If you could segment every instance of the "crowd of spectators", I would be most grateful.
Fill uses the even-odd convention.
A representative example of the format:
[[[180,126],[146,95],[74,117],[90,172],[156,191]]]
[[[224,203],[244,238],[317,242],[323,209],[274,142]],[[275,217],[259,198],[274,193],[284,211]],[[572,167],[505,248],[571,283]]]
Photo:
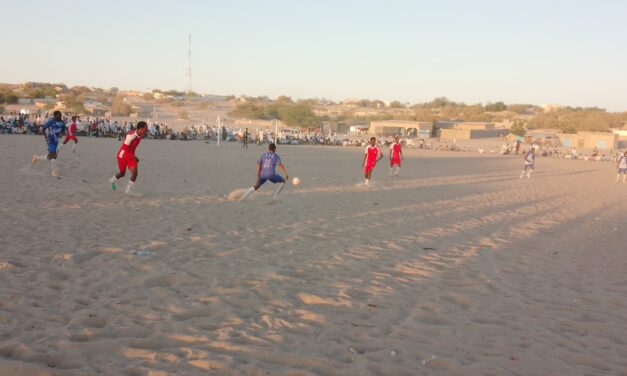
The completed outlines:
[[[339,135],[335,133],[314,132],[296,129],[285,129],[279,130],[275,139],[274,131],[268,128],[263,129],[259,128],[251,132],[246,128],[202,124],[186,127],[179,131],[175,130],[164,123],[153,123],[148,126],[148,138],[170,140],[219,140],[230,142],[242,142],[246,136],[248,143],[263,144],[273,142],[280,144],[298,145],[303,144],[365,147],[368,143],[368,137],[360,136]],[[509,144],[504,142],[500,148],[479,148],[478,153],[524,155],[529,147],[535,148],[537,156],[575,160],[616,162],[620,152],[611,150],[607,153],[600,152],[598,148],[594,148],[590,153],[579,153],[576,148],[564,148],[559,146],[534,144],[526,145],[519,141]],[[79,117],[77,125],[78,136],[116,138],[121,140],[125,134],[135,129],[136,122],[130,121],[119,122],[115,120],[90,116]],[[39,134],[42,126],[51,114],[10,114],[0,116],[0,134]],[[403,138],[402,142],[404,147],[424,149],[454,151],[471,151],[466,147],[457,145],[454,139],[452,143],[444,142],[434,138],[426,139]],[[379,137],[378,143],[384,147],[388,147],[393,137]],[[63,118],[69,124],[69,118]]]

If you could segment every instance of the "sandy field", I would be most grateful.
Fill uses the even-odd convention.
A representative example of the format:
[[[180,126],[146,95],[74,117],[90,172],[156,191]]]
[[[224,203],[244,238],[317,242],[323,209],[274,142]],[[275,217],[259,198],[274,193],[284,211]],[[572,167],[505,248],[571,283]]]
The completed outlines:
[[[532,179],[519,179],[522,157],[407,149],[400,178],[389,178],[386,164],[378,165],[369,188],[360,187],[362,148],[278,146],[291,177],[300,177],[300,186],[287,185],[277,202],[270,201],[274,187],[268,185],[242,203],[228,200],[230,191],[249,187],[254,181],[256,159],[266,148],[254,145],[245,151],[237,144],[146,140],[139,145],[140,173],[134,197],[123,195],[126,177],[114,193],[106,181],[115,171],[118,140],[81,138],[75,156],[68,146],[59,155],[60,179],[52,177],[45,161],[31,167],[31,155],[45,152],[43,136],[0,136],[0,170],[0,375],[122,375],[126,376],[205,375],[627,375],[627,184],[615,183],[614,164],[538,158]]]

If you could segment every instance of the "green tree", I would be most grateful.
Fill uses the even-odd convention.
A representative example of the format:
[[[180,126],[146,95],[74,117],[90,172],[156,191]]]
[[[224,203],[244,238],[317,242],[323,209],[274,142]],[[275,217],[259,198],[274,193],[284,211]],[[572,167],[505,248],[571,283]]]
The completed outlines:
[[[18,100],[18,96],[9,88],[0,88],[0,103],[16,103]]]
[[[510,133],[511,133],[518,136],[524,136],[526,133],[525,125],[524,121],[520,120],[515,120],[512,125],[510,129]]]
[[[236,117],[246,118],[251,119],[259,119],[263,118],[265,114],[265,110],[263,105],[258,104],[251,102],[242,102],[237,105],[235,109],[230,112],[229,111],[229,115]]]
[[[425,104],[428,108],[441,108],[446,106],[451,103],[446,97],[439,97],[437,98],[436,98],[430,102]]]
[[[289,106],[284,106],[279,108],[278,118],[286,124],[291,126],[306,127],[311,127],[318,126],[319,124],[316,117],[313,113],[308,105],[302,104],[297,104]]]
[[[507,106],[501,101],[499,101],[499,102],[487,104],[485,107],[485,111],[494,112],[499,112],[507,110]]]
[[[282,103],[289,104],[293,103],[293,101],[290,96],[280,95],[276,100],[277,103]]]
[[[131,110],[131,106],[123,100],[124,99],[120,97],[117,97],[113,98],[112,103],[110,109],[113,115],[116,116],[127,116],[130,114]]]

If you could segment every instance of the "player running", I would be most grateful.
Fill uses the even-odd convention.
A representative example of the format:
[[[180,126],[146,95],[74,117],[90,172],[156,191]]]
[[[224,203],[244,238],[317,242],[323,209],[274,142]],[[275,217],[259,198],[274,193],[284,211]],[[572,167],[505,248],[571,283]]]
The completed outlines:
[[[269,151],[260,156],[257,162],[257,180],[254,186],[248,189],[245,194],[241,197],[239,201],[244,200],[247,196],[256,191],[268,180],[275,184],[279,184],[273,196],[274,200],[282,190],[288,177],[288,174],[283,164],[282,164],[280,156],[276,152],[276,145],[273,143],[269,143]],[[276,174],[276,169],[277,165],[283,173],[285,177],[284,178],[280,175]]]
[[[77,126],[77,117],[72,115],[71,119],[72,121],[68,127],[68,132],[67,132],[64,140],[61,146],[65,145],[68,141],[73,140],[74,142],[72,146],[72,152],[75,153],[75,146],[76,146],[78,142],[76,134]]]
[[[383,158],[383,154],[379,147],[376,144],[376,138],[371,136],[370,141],[370,145],[366,148],[362,164],[364,166],[365,176],[365,180],[364,185],[368,186],[371,176],[373,170],[377,162]]]
[[[141,121],[136,124],[136,129],[127,133],[123,142],[117,154],[117,159],[119,170],[110,180],[112,190],[117,190],[116,181],[124,176],[127,168],[131,171],[131,176],[124,193],[129,194],[138,176],[138,163],[139,159],[135,156],[135,151],[141,140],[147,134],[147,124],[145,121]]]
[[[535,155],[535,148],[532,146],[529,151],[525,154],[524,160],[525,160],[523,171],[521,172],[520,179],[522,179],[526,171],[527,173],[527,178],[530,178],[530,176],[534,169]]]
[[[32,165],[36,164],[38,160],[43,160],[45,159],[50,160],[51,174],[53,176],[58,177],[59,173],[55,166],[57,157],[57,152],[59,135],[63,134],[66,130],[65,122],[62,119],[62,115],[60,111],[54,111],[53,118],[49,119],[42,127],[47,146],[48,154],[38,156],[33,154],[32,161]]]
[[[616,182],[619,182],[620,175],[623,174],[623,183],[626,183],[627,173],[627,151],[626,151],[621,155],[619,156],[617,165],[618,171],[616,179]]]
[[[391,145],[389,153],[390,163],[390,176],[393,176],[393,168],[396,164],[396,171],[394,172],[394,176],[397,177],[401,166],[401,162],[403,158],[402,151],[402,146],[400,142],[400,138],[397,134],[394,138],[394,142]]]

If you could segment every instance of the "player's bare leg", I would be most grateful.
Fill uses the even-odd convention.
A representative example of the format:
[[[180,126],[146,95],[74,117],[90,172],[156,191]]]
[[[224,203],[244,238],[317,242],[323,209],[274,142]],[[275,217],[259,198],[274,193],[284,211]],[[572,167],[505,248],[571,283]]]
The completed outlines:
[[[259,181],[257,181],[255,185],[252,187],[250,187],[238,201],[242,201],[248,196],[260,188]]]
[[[131,172],[131,176],[125,190],[126,195],[127,194],[129,194],[131,190],[134,185],[138,175],[138,166],[133,166],[135,167],[129,167],[129,169]]]
[[[121,170],[113,176],[110,180],[111,187],[114,192],[117,188],[117,184],[116,184],[119,179],[125,176],[125,170],[123,171]]]
[[[272,198],[273,200],[277,198],[278,194],[282,191],[285,185],[285,182],[280,182],[282,183],[278,183],[278,186]]]

